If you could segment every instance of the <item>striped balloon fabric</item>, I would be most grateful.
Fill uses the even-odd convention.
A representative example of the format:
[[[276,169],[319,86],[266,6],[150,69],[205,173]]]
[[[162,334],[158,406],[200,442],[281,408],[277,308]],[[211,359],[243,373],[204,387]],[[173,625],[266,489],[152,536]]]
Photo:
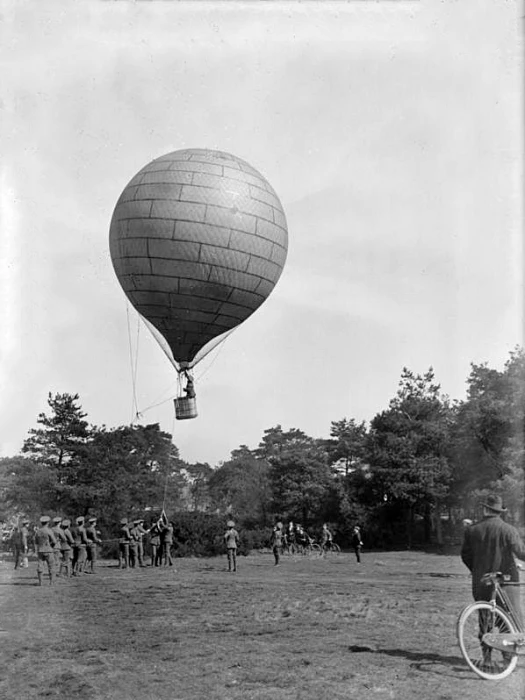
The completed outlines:
[[[110,228],[110,253],[117,277],[131,303],[165,338],[177,363],[190,368],[204,355],[210,342],[230,331],[247,318],[263,303],[279,279],[286,259],[288,242],[287,224],[283,208],[274,190],[262,175],[245,161],[227,153],[203,149],[184,149],[158,158],[140,170],[124,189],[115,207]]]

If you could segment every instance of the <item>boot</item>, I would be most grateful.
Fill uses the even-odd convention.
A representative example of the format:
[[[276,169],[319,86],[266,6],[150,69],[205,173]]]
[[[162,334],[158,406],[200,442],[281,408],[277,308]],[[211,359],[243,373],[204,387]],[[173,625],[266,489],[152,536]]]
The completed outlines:
[[[39,571],[37,574],[38,578],[38,585],[41,586],[42,584],[42,575]]]

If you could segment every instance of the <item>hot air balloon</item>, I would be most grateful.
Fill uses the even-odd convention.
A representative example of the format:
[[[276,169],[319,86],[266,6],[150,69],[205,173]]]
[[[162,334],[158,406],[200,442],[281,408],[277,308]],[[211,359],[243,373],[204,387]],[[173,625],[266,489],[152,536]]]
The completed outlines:
[[[116,275],[128,299],[145,321],[185,383],[179,381],[179,395],[175,401],[176,418],[194,418],[197,414],[191,369],[266,300],[281,275],[287,255],[288,238],[286,218],[278,196],[265,178],[244,160],[225,152],[194,148],[175,151],[153,160],[132,178],[118,199],[110,225],[110,253]]]

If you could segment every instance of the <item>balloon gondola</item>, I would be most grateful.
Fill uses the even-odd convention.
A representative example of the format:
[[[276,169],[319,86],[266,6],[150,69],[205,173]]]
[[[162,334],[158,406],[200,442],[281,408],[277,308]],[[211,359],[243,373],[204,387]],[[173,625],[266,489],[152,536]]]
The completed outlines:
[[[176,418],[194,418],[197,414],[192,368],[260,306],[272,291],[282,272],[287,255],[288,239],[286,218],[278,196],[265,178],[244,160],[225,152],[192,148],[173,152],[156,159],[141,169],[130,181],[118,199],[110,225],[110,253],[116,275],[129,301],[142,317],[178,372],[178,395],[175,401]]]

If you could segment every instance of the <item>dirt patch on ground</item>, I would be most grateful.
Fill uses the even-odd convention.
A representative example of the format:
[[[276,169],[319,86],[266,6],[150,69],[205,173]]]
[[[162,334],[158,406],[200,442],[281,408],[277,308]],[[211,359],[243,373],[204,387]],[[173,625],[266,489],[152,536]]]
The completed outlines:
[[[9,557],[0,562],[0,658],[1,662],[0,697],[4,700],[58,699],[63,700],[345,700],[434,698],[438,700],[522,700],[525,696],[525,666],[523,658],[512,676],[498,683],[479,680],[463,662],[455,638],[455,622],[461,608],[470,601],[470,580],[457,557],[408,552],[366,553],[360,566],[349,553],[331,558],[285,557],[277,568],[270,553],[240,558],[238,573],[228,574],[224,558],[176,560],[173,568],[119,571],[115,562],[102,562],[97,573],[37,588],[34,561],[28,569],[14,572]]]

